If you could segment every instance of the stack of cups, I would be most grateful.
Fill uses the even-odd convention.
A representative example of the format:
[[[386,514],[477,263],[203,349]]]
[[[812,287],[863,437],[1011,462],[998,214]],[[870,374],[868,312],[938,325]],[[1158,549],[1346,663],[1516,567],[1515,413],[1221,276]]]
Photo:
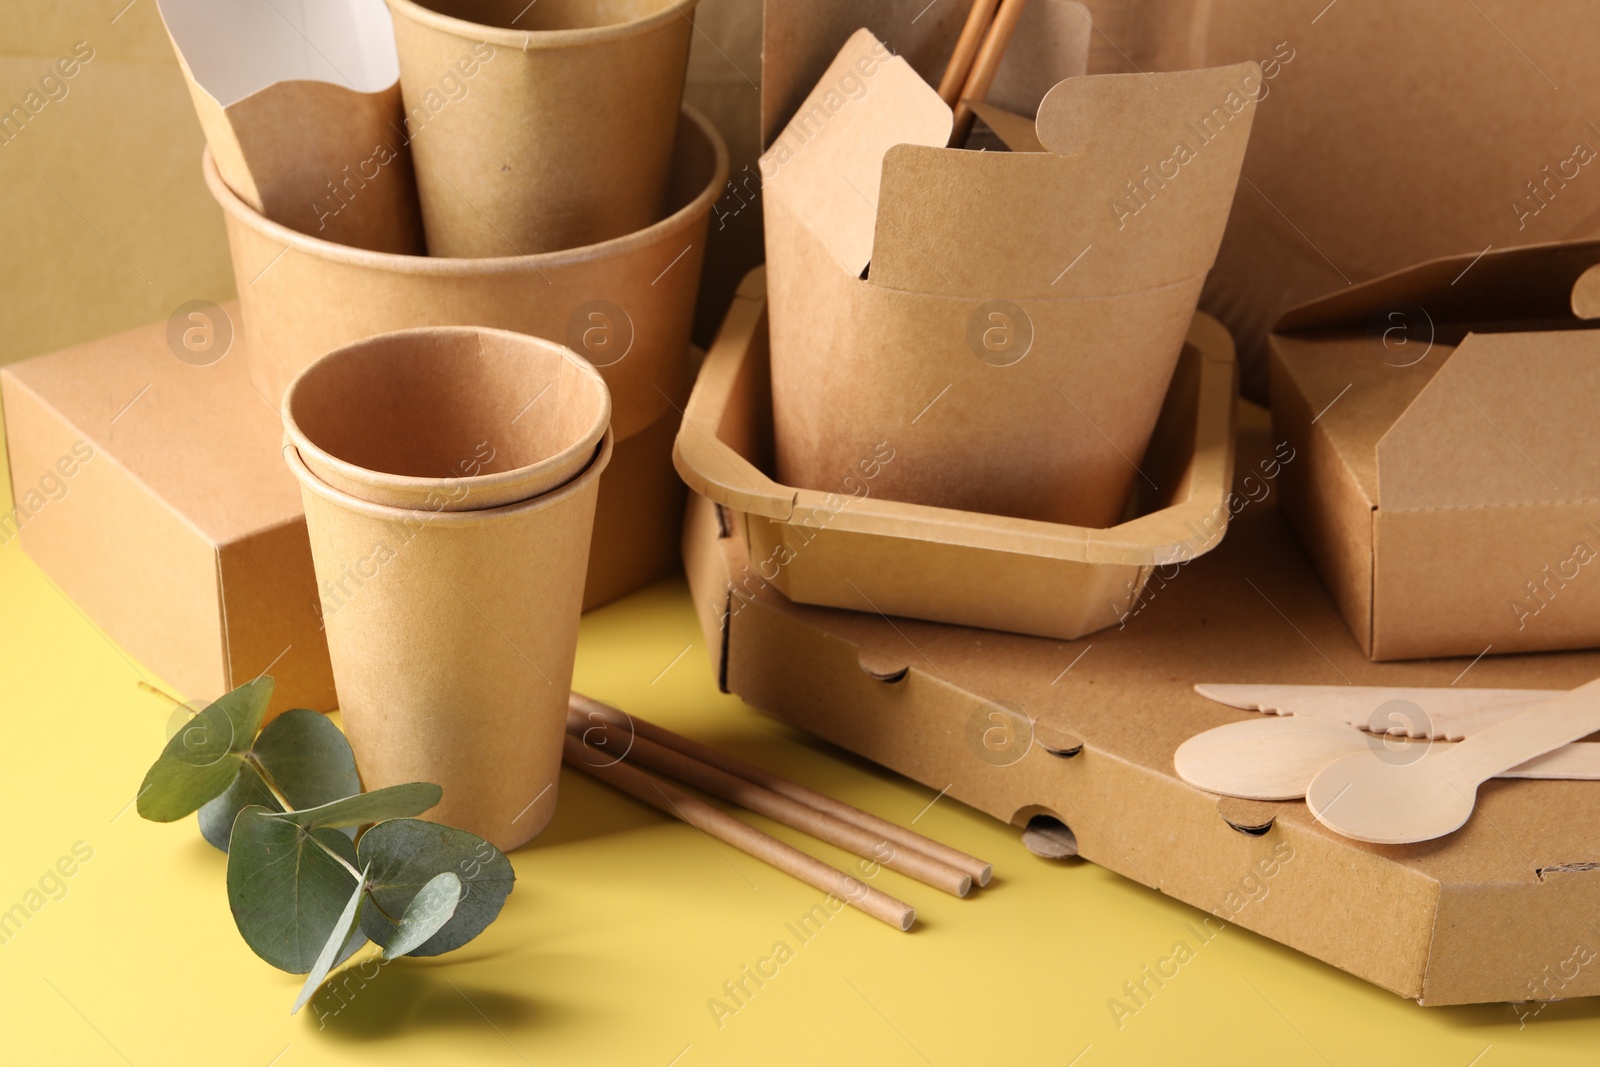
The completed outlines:
[[[427,817],[477,834],[506,851],[540,833],[554,813],[567,703],[599,480],[611,456],[610,395],[594,367],[560,345],[519,334],[475,327],[431,327],[384,334],[338,349],[312,364],[292,382],[282,401],[286,460],[300,482],[335,680],[346,729],[367,789],[420,780],[441,785],[444,799]]]

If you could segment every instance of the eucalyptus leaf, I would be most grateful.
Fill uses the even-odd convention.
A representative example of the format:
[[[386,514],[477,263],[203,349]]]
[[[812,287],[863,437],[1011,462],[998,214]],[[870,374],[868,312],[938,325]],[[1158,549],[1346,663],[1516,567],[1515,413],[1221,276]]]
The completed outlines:
[[[436,956],[463,946],[477,936],[497,917],[516,880],[510,861],[491,844],[467,831],[413,819],[399,819],[378,824],[363,834],[358,849],[361,864],[368,870],[368,892],[374,906],[362,910],[362,925],[370,940],[387,947],[396,936],[396,917],[402,917],[421,890],[438,875],[447,871],[457,874],[464,886],[460,901],[451,918],[437,933],[407,955]]]
[[[428,941],[451,919],[460,901],[463,887],[460,878],[453,872],[447,871],[435,876],[419,890],[407,907],[390,942],[383,950],[383,958],[392,959],[408,954]]]
[[[200,831],[205,840],[223,852],[227,852],[233,824],[239,812],[252,805],[263,807],[273,812],[283,811],[282,806],[256,770],[249,762],[244,762],[232,785],[222,794],[203,805],[198,813]]]
[[[346,958],[353,949],[351,945],[352,938],[359,939],[356,947],[367,939],[357,925],[358,916],[365,897],[365,873],[364,871],[310,971],[290,1013],[296,1014],[310,999],[339,960]]]
[[[199,813],[201,834],[210,844],[226,853],[233,820],[244,807],[255,804],[279,813],[285,809],[262,776],[262,770],[294,809],[317,807],[361,792],[352,750],[342,732],[324,715],[303,709],[285,711],[261,730],[242,763],[240,772],[228,790],[202,807]]]
[[[303,709],[294,709],[285,712],[266,726],[251,746],[251,754],[294,809],[314,808],[361,792],[361,784],[352,750],[344,734],[323,714]]]
[[[355,847],[346,835],[332,830],[301,827],[258,805],[241,810],[232,827],[227,868],[228,901],[241,936],[262,959],[284,971],[305,975],[315,965],[357,883]]]
[[[215,700],[173,736],[146,775],[137,798],[137,809],[142,817],[156,822],[171,822],[191,814],[211,800],[222,795],[235,781],[247,750],[257,735],[273,690],[273,679],[263,676]]]
[[[281,813],[276,818],[304,827],[339,828],[356,826],[419,815],[436,806],[442,796],[442,788],[435,784],[418,782],[392,786],[344,798],[318,807]]]

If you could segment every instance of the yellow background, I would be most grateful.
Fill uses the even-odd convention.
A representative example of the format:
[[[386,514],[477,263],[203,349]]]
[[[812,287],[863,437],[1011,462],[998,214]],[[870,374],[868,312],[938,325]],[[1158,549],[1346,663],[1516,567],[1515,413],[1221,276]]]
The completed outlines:
[[[392,963],[341,1002],[326,990],[301,1016],[287,1015],[300,981],[259,962],[238,937],[226,904],[223,857],[201,841],[192,821],[165,827],[142,822],[129,807],[138,782],[166,739],[173,710],[136,683],[162,681],[125,657],[11,544],[0,549],[0,795],[8,818],[0,852],[0,911],[21,900],[80,841],[94,854],[0,951],[0,1060],[8,1064],[210,1064],[425,1063],[810,1064],[1393,1063],[1460,1065],[1594,1063],[1600,1054],[1600,1003],[1549,1004],[1523,1024],[1509,1005],[1425,1010],[1257,936],[1232,928],[1199,947],[1186,926],[1201,913],[1086,863],[1041,861],[1022,849],[1015,830],[786,728],[717,692],[682,580],[669,580],[584,620],[576,684],[591,693],[994,861],[991,888],[961,902],[886,871],[875,884],[919,907],[919,928],[901,935],[851,910],[838,914],[803,945],[788,928],[823,895],[579,775],[566,774],[556,822],[513,858],[520,880],[500,920],[468,948],[441,959]],[[200,138],[152,1],[12,3],[0,11],[0,102],[8,108],[73,41],[89,40],[97,56],[0,157],[0,361],[17,359],[163,317],[190,298],[226,299],[232,288],[220,218],[198,178]],[[754,0],[705,0],[700,21],[737,67],[755,74]],[[696,91],[725,124],[748,118],[754,89],[701,48]],[[1195,956],[1120,1028],[1106,1004],[1183,939]],[[719,1027],[707,1003],[782,940],[794,956]],[[756,818],[761,826],[843,867],[850,857]]]

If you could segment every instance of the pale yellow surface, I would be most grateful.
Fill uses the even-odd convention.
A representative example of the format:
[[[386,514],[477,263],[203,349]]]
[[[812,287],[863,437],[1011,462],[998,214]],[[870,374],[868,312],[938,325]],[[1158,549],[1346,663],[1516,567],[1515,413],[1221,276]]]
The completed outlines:
[[[0,549],[0,794],[7,820],[0,846],[0,912],[21,901],[78,841],[94,854],[0,949],[0,1064],[274,1065],[351,1064],[757,1064],[1339,1064],[1592,1064],[1600,1054],[1600,1003],[1551,1004],[1521,1027],[1510,1006],[1425,1010],[1240,929],[1222,932],[1118,1028],[1106,1004],[1182,938],[1200,913],[1089,864],[1042,862],[1022,849],[1015,830],[814,741],[717,693],[685,587],[672,579],[584,621],[577,684],[598,696],[995,861],[995,884],[962,902],[885,871],[875,884],[917,905],[921,922],[909,936],[846,910],[804,944],[788,928],[823,895],[581,776],[567,774],[555,823],[514,858],[520,880],[500,921],[464,951],[437,960],[395,962],[341,1003],[327,991],[298,1017],[287,1014],[300,981],[260,962],[239,939],[227,906],[224,857],[202,842],[193,824],[145,824],[130,808],[136,787],[166,738],[171,709],[135,685],[143,674],[59,593],[12,543]],[[98,51],[67,97],[0,154],[0,363],[161,318],[189,298],[224,299],[232,292],[220,220],[198,177],[199,136],[151,1],[9,2],[0,9],[0,101],[10,105],[55,57],[86,38]],[[719,1027],[707,1003],[781,940],[794,955]],[[841,866],[851,858],[783,829],[775,832]]]
[[[327,990],[297,1018],[287,1014],[300,981],[260,962],[238,938],[227,906],[224,857],[200,840],[192,820],[169,826],[144,823],[128,805],[167,731],[171,708],[136,687],[141,671],[99,634],[13,545],[0,550],[0,689],[6,696],[0,779],[9,820],[0,861],[0,907],[10,907],[80,840],[95,853],[0,951],[1,1060],[8,1063],[305,1065],[358,1063],[709,1064],[1092,1064],[1127,1063],[1435,1064],[1594,1063],[1600,1030],[1594,1001],[1549,1005],[1521,1030],[1510,1006],[1426,1010],[1243,930],[1229,929],[1200,946],[1185,925],[1200,913],[1085,862],[1045,862],[1024,851],[1014,830],[918,786],[823,746],[717,692],[685,588],[671,579],[584,620],[577,686],[994,861],[992,887],[963,902],[884,871],[875,884],[919,907],[919,928],[904,935],[850,910],[837,914],[806,944],[788,929],[822,894],[598,784],[567,771],[555,823],[532,845],[513,854],[519,881],[498,923],[455,956],[393,963],[340,1000]],[[1106,1002],[1182,939],[1196,955],[1119,1029]],[[783,940],[794,955],[719,1027],[707,1003]],[[841,866],[849,856],[757,819],[759,824]]]

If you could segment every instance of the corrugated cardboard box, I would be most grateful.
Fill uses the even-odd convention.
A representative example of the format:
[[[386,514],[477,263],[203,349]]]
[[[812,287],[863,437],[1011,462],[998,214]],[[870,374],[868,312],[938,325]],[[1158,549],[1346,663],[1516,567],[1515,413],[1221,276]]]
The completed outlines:
[[[183,348],[181,332],[208,327],[185,319],[175,332],[165,322],[7,367],[0,374],[15,509],[1,526],[107,635],[187,697],[211,699],[267,671],[276,679],[272,711],[295,706],[330,711],[335,705],[333,681],[317,608],[317,591],[298,488],[278,451],[283,431],[276,410],[252,389],[240,339],[219,359]],[[210,311],[211,329],[225,331],[233,304]]]
[[[1447,257],[1346,289],[1288,312],[1272,334],[1274,429],[1308,460],[1285,475],[1285,509],[1362,646],[1376,660],[1531,651],[1600,646],[1600,567],[1588,567],[1600,557],[1600,331],[1583,320],[1597,312],[1586,270],[1600,262],[1600,241]]]
[[[1288,476],[1316,459],[1270,433],[1265,412],[1244,405],[1229,535],[1211,554],[1160,571],[1122,624],[1079,641],[1063,642],[793,603],[768,582],[716,505],[692,495],[685,527],[685,569],[722,689],[820,736],[1016,826],[1053,826],[1088,860],[1196,906],[1193,924],[1207,939],[1224,924],[1238,924],[1427,1005],[1542,1000],[1600,994],[1600,968],[1572,966],[1575,953],[1600,951],[1594,920],[1600,898],[1600,783],[1496,779],[1479,790],[1476,814],[1462,830],[1438,841],[1395,847],[1352,842],[1319,825],[1302,802],[1268,803],[1219,799],[1178,779],[1172,757],[1184,739],[1248,715],[1196,695],[1197,681],[1526,688],[1573,687],[1600,675],[1600,652],[1376,664],[1366,658],[1284,522],[1279,505]]]

